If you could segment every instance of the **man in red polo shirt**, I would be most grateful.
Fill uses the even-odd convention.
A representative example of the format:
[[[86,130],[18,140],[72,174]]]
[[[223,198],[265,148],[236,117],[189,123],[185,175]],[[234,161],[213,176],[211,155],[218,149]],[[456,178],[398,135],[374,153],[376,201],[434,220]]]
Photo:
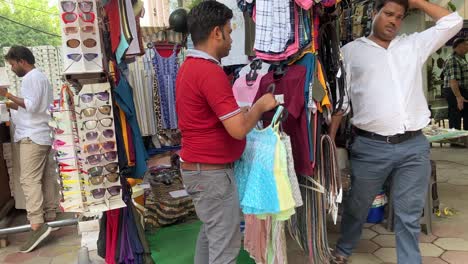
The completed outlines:
[[[228,55],[231,47],[231,28],[230,21],[233,16],[232,11],[224,5],[215,1],[204,1],[190,11],[188,18],[188,26],[195,49],[188,52],[186,60],[179,71],[176,83],[176,104],[179,126],[182,134],[181,167],[185,188],[193,200],[198,217],[203,223],[198,238],[194,264],[228,264],[235,263],[241,244],[239,199],[232,164],[240,158],[245,146],[245,136],[256,124],[264,112],[271,110],[278,104],[272,94],[267,94],[258,100],[248,112],[241,111],[234,98],[231,85],[220,64],[220,60]]]

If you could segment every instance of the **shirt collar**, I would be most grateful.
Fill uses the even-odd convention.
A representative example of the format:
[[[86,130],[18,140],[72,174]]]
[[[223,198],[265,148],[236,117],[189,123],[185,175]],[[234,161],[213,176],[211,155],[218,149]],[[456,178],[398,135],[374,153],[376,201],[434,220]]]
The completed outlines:
[[[195,58],[199,58],[211,61],[219,65],[221,65],[221,63],[215,58],[209,54],[203,51],[194,49],[189,49],[186,56],[189,57]]]
[[[371,40],[366,37],[362,37],[357,39],[357,40],[368,44],[370,45],[384,49],[383,47],[379,45],[375,42]],[[399,42],[402,36],[396,36],[390,43],[389,47],[386,49],[389,49],[397,43]]]

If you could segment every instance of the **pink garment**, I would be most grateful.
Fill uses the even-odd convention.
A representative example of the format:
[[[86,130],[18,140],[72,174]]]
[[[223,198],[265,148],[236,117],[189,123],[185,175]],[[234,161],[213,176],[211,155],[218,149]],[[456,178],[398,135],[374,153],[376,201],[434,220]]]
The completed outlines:
[[[260,52],[262,51],[255,50],[256,54],[257,57],[264,60],[269,61],[282,61],[293,55],[299,51],[299,19],[298,14],[297,7],[298,6],[294,5],[294,21],[296,21],[295,26],[295,39],[294,43],[287,47],[286,51],[282,53],[278,54],[271,54]]]
[[[308,10],[313,6],[313,2],[315,1],[312,0],[295,0],[296,3],[302,8],[306,10]]]
[[[267,246],[268,242],[267,240],[270,235],[271,223],[271,218],[269,217],[265,220],[258,219],[255,215],[244,215],[245,224],[244,239],[244,248],[257,263],[266,263],[267,257]]]
[[[233,86],[233,93],[235,98],[237,102],[240,107],[249,106],[253,104],[255,98],[260,85],[261,77],[262,79],[263,75],[258,75],[255,81],[247,81],[247,80],[246,76],[242,76],[238,78],[235,82]]]

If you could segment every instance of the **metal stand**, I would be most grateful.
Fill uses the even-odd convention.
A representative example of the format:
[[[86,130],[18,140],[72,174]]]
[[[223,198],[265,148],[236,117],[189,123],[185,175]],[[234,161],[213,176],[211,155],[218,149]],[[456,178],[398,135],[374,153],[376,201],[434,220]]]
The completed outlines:
[[[20,226],[12,227],[0,229],[0,237],[5,235],[30,231],[32,226],[28,225],[24,225]],[[66,226],[77,225],[78,223],[78,219],[76,218],[71,218],[73,219],[57,220],[59,221],[48,222],[47,224],[53,228],[58,227],[62,227]]]

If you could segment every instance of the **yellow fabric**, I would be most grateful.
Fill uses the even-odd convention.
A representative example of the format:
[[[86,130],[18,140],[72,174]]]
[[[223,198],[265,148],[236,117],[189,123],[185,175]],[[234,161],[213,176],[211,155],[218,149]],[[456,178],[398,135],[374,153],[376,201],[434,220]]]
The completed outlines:
[[[288,220],[295,212],[295,202],[293,197],[290,183],[288,175],[287,164],[287,155],[286,150],[284,144],[280,139],[279,135],[277,135],[277,140],[274,161],[274,173],[275,177],[278,196],[279,203],[281,212],[275,215],[274,219],[279,221],[284,220]]]
[[[130,150],[128,142],[127,123],[126,117],[124,112],[119,108],[119,114],[121,122],[121,129],[124,143],[126,156],[127,156],[128,165],[130,166],[134,166],[135,165],[134,162],[131,162],[130,157]]]
[[[324,90],[325,94],[325,95],[321,102],[321,106],[325,106],[325,107],[329,108],[331,107],[331,103],[329,98],[328,96],[328,92],[326,86],[325,78],[323,73],[323,69],[321,64],[320,61],[317,60],[317,66],[319,82],[320,82]],[[321,110],[320,112],[322,112]]]

